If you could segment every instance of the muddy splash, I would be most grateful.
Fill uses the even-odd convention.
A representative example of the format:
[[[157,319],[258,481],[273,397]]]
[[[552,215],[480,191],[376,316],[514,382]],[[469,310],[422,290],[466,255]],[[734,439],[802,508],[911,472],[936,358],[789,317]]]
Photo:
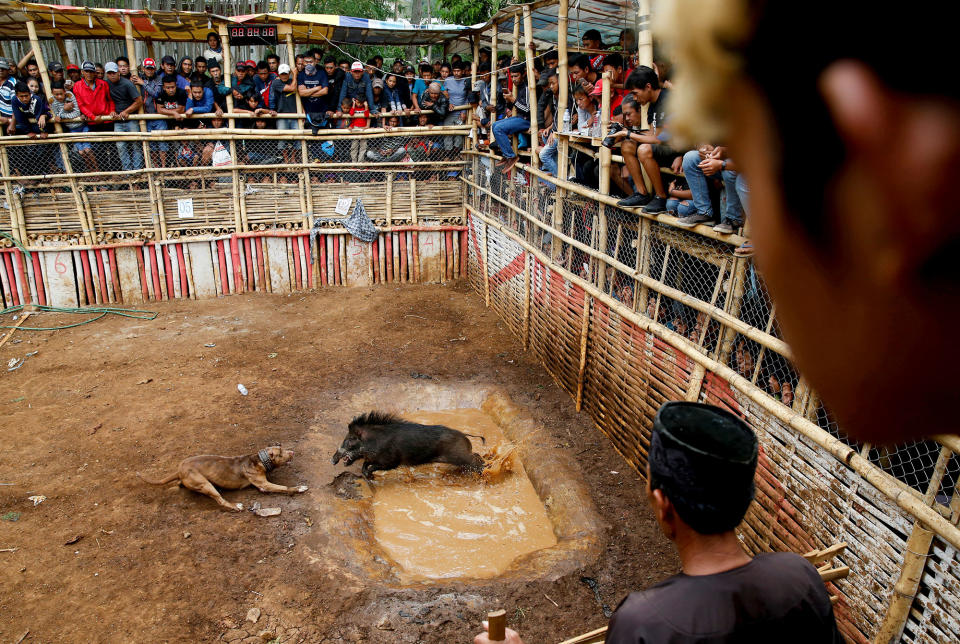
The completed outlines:
[[[517,557],[557,545],[553,525],[542,502],[530,482],[517,455],[516,445],[506,442],[499,426],[480,409],[455,409],[438,411],[421,411],[404,414],[406,419],[427,424],[443,424],[466,433],[485,436],[486,444],[473,438],[474,451],[482,455],[489,466],[483,478],[460,473],[447,465],[433,464],[399,469],[377,475],[373,496],[374,529],[377,541],[403,571],[405,579],[489,578],[502,574]]]

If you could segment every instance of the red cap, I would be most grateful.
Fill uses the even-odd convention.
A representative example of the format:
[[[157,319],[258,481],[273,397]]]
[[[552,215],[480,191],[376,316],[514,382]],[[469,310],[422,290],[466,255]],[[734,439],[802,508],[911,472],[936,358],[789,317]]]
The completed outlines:
[[[148,68],[156,68],[156,61],[152,58],[145,58],[143,61],[143,67]]]
[[[73,70],[80,71],[80,69],[77,65],[73,64],[68,64],[65,69],[68,71]]]
[[[602,94],[602,87],[603,81],[602,79],[598,79],[594,86],[593,90],[590,92],[590,96],[598,96]]]
[[[257,68],[257,64],[255,61],[251,60],[246,60],[244,63],[245,66],[251,68],[255,69]]]

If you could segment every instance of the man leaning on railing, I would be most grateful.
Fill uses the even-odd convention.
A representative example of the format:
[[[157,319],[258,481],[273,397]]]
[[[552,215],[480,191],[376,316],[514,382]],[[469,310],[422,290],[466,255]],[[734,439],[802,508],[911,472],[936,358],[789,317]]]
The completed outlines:
[[[139,132],[139,125],[134,121],[128,121],[130,114],[138,111],[144,102],[135,85],[130,81],[120,76],[118,64],[109,61],[105,66],[105,71],[111,99],[115,108],[110,116],[113,120],[113,131],[118,132]],[[123,170],[134,170],[143,168],[143,156],[142,147],[139,142],[117,142],[116,146]]]

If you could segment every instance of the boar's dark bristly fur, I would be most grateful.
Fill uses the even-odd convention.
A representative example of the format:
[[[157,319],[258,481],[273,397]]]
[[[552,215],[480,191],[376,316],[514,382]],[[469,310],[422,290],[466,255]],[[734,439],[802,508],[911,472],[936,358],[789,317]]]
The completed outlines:
[[[483,466],[483,459],[472,451],[472,446],[466,434],[441,425],[425,425],[414,423],[384,412],[372,411],[354,418],[349,424],[347,436],[331,460],[335,465],[342,457],[348,466],[358,459],[363,458],[362,476],[369,479],[374,471],[393,469],[401,465],[417,465],[430,462],[438,462],[456,465],[463,469],[480,472]]]

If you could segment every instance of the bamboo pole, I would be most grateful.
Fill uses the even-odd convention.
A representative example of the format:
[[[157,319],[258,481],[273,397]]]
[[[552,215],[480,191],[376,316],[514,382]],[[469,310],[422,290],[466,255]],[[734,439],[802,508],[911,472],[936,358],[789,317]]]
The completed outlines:
[[[792,353],[787,344],[778,338],[770,336],[740,320],[728,312],[665,284],[662,280],[658,280],[643,274],[638,274],[630,267],[613,258],[607,257],[606,261],[617,270],[626,274],[662,295],[680,302],[693,309],[707,314],[721,323],[790,360],[792,359]],[[552,228],[496,195],[490,194],[492,198],[518,212],[531,224],[547,231],[569,245],[574,247],[595,259],[600,259],[599,251],[563,232]],[[480,186],[466,179],[462,179],[476,189],[483,190]]]
[[[529,5],[523,5],[523,15],[526,52],[525,53],[528,94],[528,103],[530,110],[530,166],[539,167],[538,147],[539,141],[539,133],[537,111],[536,106],[537,100],[535,74],[533,58],[534,47],[532,19]],[[515,17],[514,38],[516,43],[519,37],[519,24]]]
[[[129,14],[124,14],[125,41],[126,47],[126,53],[131,71],[135,72],[138,66],[138,62],[136,56],[136,51],[131,18]],[[147,128],[147,123],[143,120],[139,120],[138,124],[141,132],[146,132]],[[144,149],[145,161],[149,155],[149,147],[144,141],[143,145]],[[139,114],[144,114],[145,110],[143,105],[138,110]]]
[[[616,206],[617,199],[608,195],[604,195],[578,184],[566,180],[562,181],[522,162],[518,162],[517,167],[567,190],[571,192],[608,205]],[[683,230],[695,232],[701,236],[735,247],[740,245],[748,239],[736,234],[722,235],[713,231],[710,226],[699,224],[692,228]],[[650,215],[638,210],[631,214],[652,221],[656,221],[676,229],[676,217],[671,215]],[[493,159],[501,159],[502,157],[489,153],[465,150],[461,154],[468,155],[484,156]]]
[[[619,315],[644,331],[653,335],[724,380],[760,408],[788,427],[810,439],[827,453],[857,473],[861,478],[886,496],[890,501],[928,526],[953,547],[960,548],[960,530],[906,486],[864,458],[854,449],[770,396],[729,367],[700,352],[694,344],[682,336],[638,314],[599,290],[596,286],[571,273],[566,273],[563,278],[587,291]],[[551,263],[547,256],[510,229],[469,205],[468,210],[488,228],[495,228],[546,264]]]
[[[580,341],[580,355],[576,396],[576,411],[580,411],[582,407],[583,390],[584,384],[587,359],[587,353],[591,304],[591,299],[589,293],[584,290],[584,295]]]
[[[608,72],[602,74],[601,115],[601,138],[605,138],[608,134],[611,115],[611,91],[612,75]],[[599,192],[604,195],[609,195],[610,180],[611,150],[605,146],[601,146],[599,156],[600,165]],[[608,205],[601,203],[598,208],[599,220],[598,242],[601,247],[597,248],[605,255],[608,241],[608,222],[606,209]],[[597,278],[599,287],[603,290],[606,273],[601,264]]]
[[[409,181],[410,191],[410,208],[412,223],[415,224],[418,222],[418,217],[416,203],[416,180],[412,175]]]
[[[490,293],[489,284],[490,280],[488,258],[488,242],[489,226],[485,220],[484,231],[484,237],[482,249],[482,265],[484,285],[485,306],[489,308],[490,304]]]
[[[292,33],[292,25],[289,23],[282,23],[278,28],[278,32],[285,31],[285,39],[287,47],[288,61],[291,71],[291,75],[294,80],[298,82],[295,58],[296,58]],[[302,98],[296,90],[295,95],[296,105],[298,114],[303,114]],[[299,117],[298,122],[301,129],[304,127],[304,120]],[[318,61],[318,66],[320,65],[320,61]]]
[[[224,79],[228,87],[232,88],[232,75],[234,71],[231,59],[229,36],[229,32],[226,25],[221,24],[218,29],[221,40],[223,55],[223,67]],[[232,92],[226,95],[227,112],[232,114],[234,111],[234,105]],[[235,128],[235,120],[229,117],[228,126],[231,130]]]
[[[471,92],[476,85],[478,80],[479,43],[480,39],[479,34],[471,36],[473,51],[473,56],[471,64]],[[468,113],[468,119],[467,123],[471,126],[471,135],[469,139],[468,149],[473,149],[478,141],[479,134],[476,120],[475,111],[471,109]]]
[[[393,189],[393,181],[394,173],[388,171],[386,178],[386,198],[385,202],[386,218],[386,223],[388,227],[392,226]]]
[[[14,237],[24,246],[28,243],[25,219],[23,214],[21,198],[15,191],[11,180],[7,177],[11,176],[8,156],[5,148],[0,147],[0,169],[2,169],[4,177],[4,185],[7,202],[10,207],[11,231]],[[87,228],[86,224],[82,227]]]
[[[47,67],[36,31],[35,24],[32,20],[27,20],[28,37],[32,47],[35,60],[40,72],[44,91],[48,105],[52,105],[53,98],[52,93],[51,84]],[[63,131],[63,126],[59,123],[54,123],[55,131],[59,133]]]
[[[520,26],[521,16],[518,12],[514,12],[513,21],[512,48],[512,58],[518,61],[520,60],[519,55]]]
[[[650,19],[651,13],[651,0],[638,0],[638,30],[637,39],[639,63],[648,67],[653,67],[653,44]]]
[[[497,68],[498,46],[498,28],[497,24],[492,24],[491,49],[491,61],[490,94],[490,110],[489,126],[491,134],[490,139],[492,143],[492,128],[497,118],[496,113],[496,107],[498,99],[498,76],[499,72]]]
[[[900,640],[921,581],[935,533],[919,521],[916,521],[904,549],[901,571],[882,623],[874,639],[874,644],[891,644]],[[948,464],[953,453],[948,447],[942,447],[923,500],[926,505],[934,504]]]
[[[72,64],[71,60],[68,53],[64,40],[61,35],[55,35],[54,38],[56,45],[62,61],[64,65],[68,65]]]
[[[562,115],[563,111],[569,109],[569,93],[570,85],[569,80],[567,39],[568,25],[569,0],[559,0],[558,7],[558,71],[559,77],[558,108],[560,123],[556,129],[559,133],[563,126]],[[569,138],[557,136],[557,158],[558,164],[557,179],[565,182],[568,178],[570,160],[569,155]],[[562,229],[564,213],[563,204],[566,198],[566,190],[558,186],[555,189],[555,196],[553,216],[553,229]],[[561,245],[556,238],[551,238],[551,256],[555,261],[562,251]]]
[[[525,252],[524,255],[524,298],[523,321],[523,341],[524,351],[529,348],[530,315],[531,313],[531,256]]]

